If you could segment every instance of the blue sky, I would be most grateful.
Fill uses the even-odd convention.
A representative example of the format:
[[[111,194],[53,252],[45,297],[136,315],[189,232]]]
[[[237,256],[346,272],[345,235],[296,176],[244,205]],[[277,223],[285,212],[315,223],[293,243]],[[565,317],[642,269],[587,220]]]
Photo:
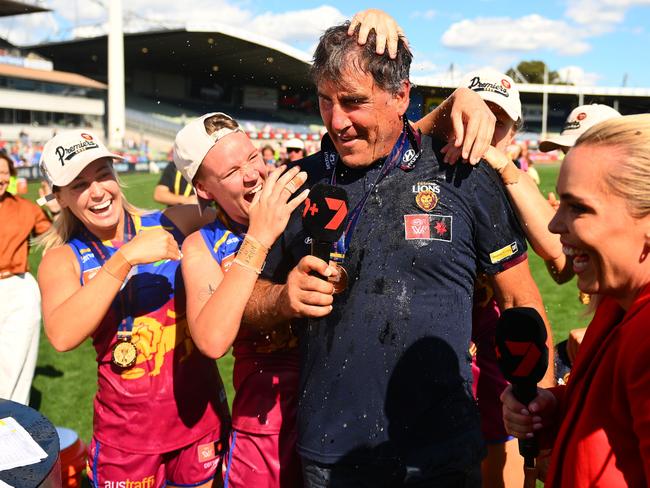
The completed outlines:
[[[455,77],[472,69],[489,65],[504,70],[521,60],[540,59],[573,83],[603,86],[625,86],[650,87],[650,0],[575,0],[521,1],[473,0],[450,2],[432,1],[428,2],[364,1],[359,2],[300,0],[235,1],[231,0],[125,0],[124,5],[126,30],[141,30],[156,25],[176,25],[188,22],[220,22],[251,30],[279,40],[310,53],[323,29],[350,17],[358,10],[371,7],[383,9],[395,17],[407,33],[415,56],[412,74],[416,76],[448,77],[453,63]],[[54,9],[54,14],[35,14],[0,20],[0,34],[18,45],[72,37],[94,35],[105,30],[107,0],[22,0],[31,3],[39,3]]]

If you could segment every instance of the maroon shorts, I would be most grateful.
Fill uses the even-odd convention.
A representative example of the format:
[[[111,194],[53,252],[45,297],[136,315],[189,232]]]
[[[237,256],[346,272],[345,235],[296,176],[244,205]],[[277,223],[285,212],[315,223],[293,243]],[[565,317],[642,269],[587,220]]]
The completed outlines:
[[[278,434],[252,434],[239,431],[232,431],[230,448],[226,458],[224,468],[224,488],[302,488],[302,476],[300,459],[295,448],[298,433],[294,430],[282,431]]]
[[[142,454],[123,451],[100,442],[94,437],[91,442],[87,470],[88,477],[94,488],[125,488],[137,486],[143,488],[160,488],[170,484],[181,486],[196,486],[207,482],[214,478],[222,463],[224,452],[224,442],[219,439],[221,433],[216,429],[190,445],[170,452],[159,454]]]

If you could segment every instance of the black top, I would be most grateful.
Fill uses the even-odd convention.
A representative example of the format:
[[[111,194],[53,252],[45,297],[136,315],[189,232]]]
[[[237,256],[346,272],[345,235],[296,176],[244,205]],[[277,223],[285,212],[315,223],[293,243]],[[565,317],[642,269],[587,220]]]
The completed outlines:
[[[173,194],[189,196],[192,192],[191,186],[187,182],[177,170],[173,162],[169,162],[165,168],[158,183],[158,185],[166,186]]]
[[[377,185],[362,212],[343,265],[349,273],[349,289],[335,297],[333,313],[322,319],[308,321],[301,329],[301,371],[298,450],[302,456],[320,463],[330,463],[401,456],[427,446],[434,463],[444,463],[473,444],[477,460],[482,450],[478,417],[471,391],[470,343],[474,281],[478,271],[495,274],[525,259],[526,242],[497,174],[484,161],[474,167],[462,163],[451,167],[442,163],[439,144],[423,136],[423,154],[412,171],[394,170]],[[311,248],[301,228],[300,212],[295,212],[286,230],[269,254],[263,276],[279,283]],[[340,162],[336,167],[336,183],[347,191],[351,209],[377,179],[382,161],[363,169],[349,169]],[[331,180],[332,163],[319,152],[299,164],[310,172],[309,184]]]

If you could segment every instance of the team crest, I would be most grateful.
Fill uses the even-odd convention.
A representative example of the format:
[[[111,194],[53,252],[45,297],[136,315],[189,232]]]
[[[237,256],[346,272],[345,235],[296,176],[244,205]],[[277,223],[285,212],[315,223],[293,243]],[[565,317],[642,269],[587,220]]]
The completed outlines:
[[[436,206],[438,202],[438,197],[433,191],[429,190],[422,190],[417,193],[415,200],[418,207],[427,212],[432,211]]]

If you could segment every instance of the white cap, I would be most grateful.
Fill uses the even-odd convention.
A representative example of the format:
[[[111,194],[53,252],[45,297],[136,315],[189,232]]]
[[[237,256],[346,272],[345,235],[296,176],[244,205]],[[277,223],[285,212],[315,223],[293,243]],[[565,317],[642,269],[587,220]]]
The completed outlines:
[[[298,138],[290,138],[285,144],[285,148],[293,148],[303,150],[305,149],[305,146],[304,141]]]
[[[72,130],[58,134],[46,143],[42,152],[39,164],[41,172],[50,185],[62,187],[71,183],[81,172],[87,166],[98,159],[107,157],[116,160],[123,160],[124,158],[109,151],[96,135],[86,130]]]
[[[515,83],[510,77],[490,67],[471,72],[464,76],[459,86],[469,88],[476,92],[483,100],[492,102],[501,107],[508,115],[512,120],[516,122],[522,118],[522,112],[519,92]]]
[[[569,115],[566,121],[563,129],[560,135],[540,141],[539,148],[541,152],[548,152],[561,147],[572,147],[580,136],[590,128],[595,125],[606,120],[622,116],[618,111],[606,105],[598,104],[577,106]]]
[[[176,168],[183,176],[189,184],[192,184],[194,177],[205,157],[212,147],[222,138],[232,133],[244,131],[238,126],[234,130],[226,127],[220,129],[211,134],[207,133],[204,123],[205,119],[209,118],[216,115],[221,115],[229,119],[234,120],[226,114],[219,112],[215,112],[206,114],[193,120],[180,130],[177,134],[174,142],[173,151],[173,158]]]

